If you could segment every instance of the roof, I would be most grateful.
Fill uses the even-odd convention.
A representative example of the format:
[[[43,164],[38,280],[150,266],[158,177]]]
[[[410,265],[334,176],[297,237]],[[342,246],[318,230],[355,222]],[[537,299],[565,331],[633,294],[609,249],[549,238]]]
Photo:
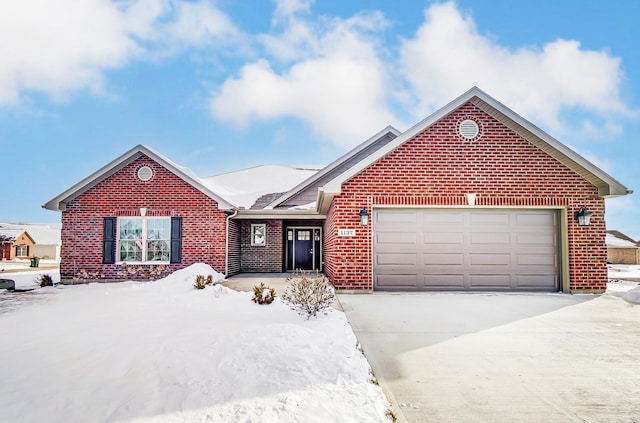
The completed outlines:
[[[26,231],[32,240],[39,245],[61,245],[61,223],[0,223],[0,234],[4,234],[10,231],[18,232],[18,236],[22,232]]]
[[[114,174],[129,164],[141,157],[146,156],[152,159],[183,180],[213,199],[218,203],[218,208],[222,210],[230,210],[234,208],[233,205],[206,186],[202,182],[191,170],[177,165],[165,157],[148,147],[143,145],[138,145],[95,172],[43,205],[44,208],[56,211],[61,211],[66,209],[66,204]]]
[[[400,135],[400,131],[391,126],[385,128],[320,170],[312,176],[302,182],[272,201],[269,207],[275,207],[281,205],[305,190],[315,185],[316,190],[326,181],[332,179],[332,173],[338,172],[339,173],[351,165],[351,161],[358,158],[358,156],[364,154],[368,155],[380,148],[390,141]],[[299,203],[294,206],[300,206]]]
[[[630,194],[632,191],[571,149],[520,116],[478,88],[474,87],[409,129],[381,148],[346,170],[325,184],[321,193],[322,198],[319,202],[320,211],[326,211],[334,195],[340,194],[342,184],[381,158],[429,127],[468,102],[473,104],[511,129],[597,187],[599,195],[604,198],[608,198]]]
[[[19,237],[23,234],[27,236],[31,241],[35,243],[34,238],[26,231],[22,229],[8,229],[0,228],[0,238],[4,238],[4,241],[8,241],[13,242]]]
[[[607,230],[606,235],[605,242],[607,246],[615,247],[632,248],[637,248],[639,247],[638,243],[631,238],[620,232],[616,230]]]
[[[281,165],[264,165],[222,174],[202,179],[202,183],[212,191],[223,197],[235,206],[247,209],[252,208],[258,199],[264,200],[265,197],[274,197],[278,194],[289,190],[294,186],[318,173],[322,166],[313,165],[305,166]]]

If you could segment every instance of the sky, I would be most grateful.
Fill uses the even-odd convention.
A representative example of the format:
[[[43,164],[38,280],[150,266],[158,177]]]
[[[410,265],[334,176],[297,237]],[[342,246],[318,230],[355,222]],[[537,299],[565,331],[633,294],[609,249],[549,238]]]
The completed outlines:
[[[0,2],[0,158],[5,173],[0,189],[0,222],[59,222],[61,216],[40,206],[138,144],[144,144],[203,177],[264,164],[322,165],[330,162],[390,124],[404,131],[475,85],[574,150],[631,189],[640,190],[640,150],[636,134],[640,133],[640,25],[640,2],[634,0],[514,2],[510,0],[459,1],[311,0],[121,0],[9,0]],[[607,226],[640,240],[640,199],[633,195],[607,200]]]

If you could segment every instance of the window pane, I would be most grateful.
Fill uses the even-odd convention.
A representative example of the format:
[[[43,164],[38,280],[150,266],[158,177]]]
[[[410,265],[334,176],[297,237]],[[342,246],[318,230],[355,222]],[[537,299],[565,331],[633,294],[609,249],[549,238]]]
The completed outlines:
[[[147,240],[170,240],[170,219],[148,219],[147,222]]]
[[[142,261],[142,245],[140,241],[132,240],[122,240],[120,244],[120,261]]]
[[[147,257],[147,261],[169,261],[169,241],[162,241],[154,240],[148,242]]]
[[[130,239],[142,239],[142,219],[121,218],[119,221],[120,227],[119,237],[121,240]]]

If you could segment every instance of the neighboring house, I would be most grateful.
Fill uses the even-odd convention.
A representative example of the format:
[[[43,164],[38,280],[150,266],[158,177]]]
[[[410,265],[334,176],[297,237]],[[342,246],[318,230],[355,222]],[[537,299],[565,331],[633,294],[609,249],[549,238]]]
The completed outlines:
[[[610,263],[619,264],[640,264],[640,247],[636,241],[620,232],[615,230],[606,230],[607,261]]]
[[[0,227],[0,259],[4,260],[23,259],[27,259],[35,257],[34,247],[35,242],[28,232],[20,229],[9,229]]]
[[[4,231],[22,232],[27,231],[34,244],[30,250],[30,257],[37,257],[44,259],[60,260],[61,236],[61,224],[51,223],[40,224],[36,223],[0,223],[0,234]]]
[[[161,275],[200,261],[228,275],[244,272],[278,272],[305,269],[323,271],[338,290],[475,290],[603,292],[607,282],[604,199],[632,192],[596,166],[475,87],[403,133],[388,127],[321,170],[306,167],[286,170],[284,178],[270,179],[276,168],[252,169],[202,179],[147,147],[138,145],[45,204],[45,208],[62,212],[62,279],[130,279]],[[591,217],[589,226],[580,226],[575,218],[578,211]]]

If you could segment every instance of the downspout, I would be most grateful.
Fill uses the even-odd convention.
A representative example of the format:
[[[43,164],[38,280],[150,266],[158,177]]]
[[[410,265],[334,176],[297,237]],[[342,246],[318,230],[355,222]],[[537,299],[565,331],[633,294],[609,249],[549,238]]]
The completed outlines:
[[[225,278],[228,277],[229,269],[229,225],[230,219],[234,218],[238,214],[239,210],[235,208],[233,214],[228,215],[226,219],[226,223],[225,246]]]

